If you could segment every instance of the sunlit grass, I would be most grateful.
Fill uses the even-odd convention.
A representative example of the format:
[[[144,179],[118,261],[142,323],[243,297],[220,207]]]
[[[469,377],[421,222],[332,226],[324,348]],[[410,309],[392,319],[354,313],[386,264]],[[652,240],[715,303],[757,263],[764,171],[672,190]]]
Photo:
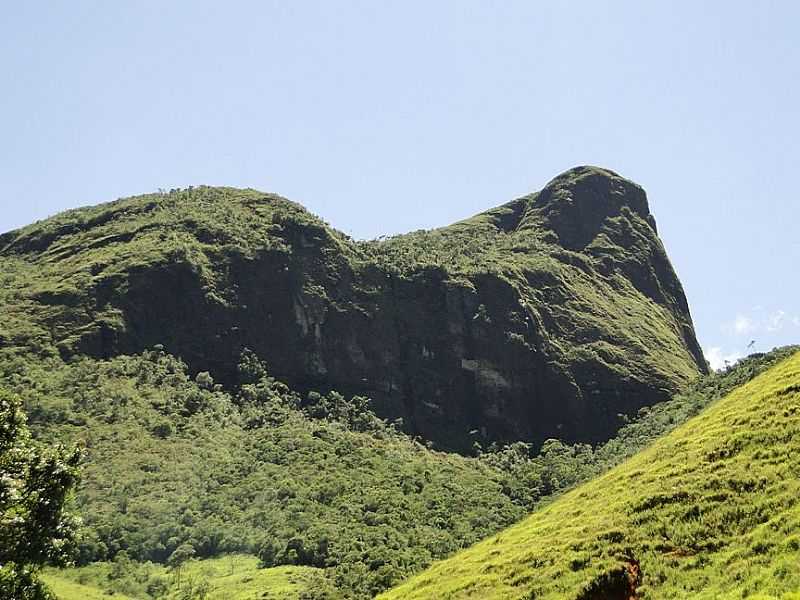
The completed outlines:
[[[404,598],[574,599],[603,575],[634,559],[640,562],[644,578],[638,592],[642,599],[699,598],[791,598],[790,592],[800,589],[800,354],[796,354],[737,390],[618,468],[578,488],[518,524],[436,565],[382,596],[385,600]]]
[[[174,600],[187,598],[209,600],[289,600],[299,597],[301,593],[318,585],[322,576],[321,570],[309,567],[285,566],[259,570],[257,557],[245,555],[230,555],[221,558],[189,561],[177,569],[169,569],[161,565],[137,565],[122,575],[121,579],[130,579],[130,587],[156,581],[162,581],[165,589],[157,597]],[[142,594],[123,594],[114,590],[125,582],[115,581],[113,565],[106,563],[96,563],[87,567],[64,570],[48,570],[42,577],[59,600],[143,600],[150,596]]]

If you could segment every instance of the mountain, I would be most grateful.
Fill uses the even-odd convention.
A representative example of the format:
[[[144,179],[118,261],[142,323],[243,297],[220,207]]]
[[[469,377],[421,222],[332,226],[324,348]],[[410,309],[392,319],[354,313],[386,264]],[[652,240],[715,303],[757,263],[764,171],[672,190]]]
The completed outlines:
[[[0,389],[23,400],[35,438],[44,444],[79,443],[87,455],[73,507],[83,516],[76,575],[51,574],[49,580],[65,595],[112,591],[141,599],[195,593],[202,583],[225,595],[225,575],[216,562],[240,552],[249,566],[238,575],[246,595],[254,578],[277,591],[289,584],[316,598],[365,598],[520,519],[542,499],[604,470],[664,430],[661,415],[681,415],[711,398],[718,379],[697,379],[707,370],[693,333],[685,297],[659,240],[642,188],[609,171],[583,166],[559,176],[540,191],[448,227],[366,242],[353,241],[286,199],[252,190],[201,187],[137,197],[68,212],[0,237]],[[628,419],[635,419],[596,451],[585,443],[608,440]],[[192,581],[180,580],[181,564],[191,562]],[[665,405],[677,390],[689,395]],[[213,565],[214,580],[200,578]]]
[[[694,334],[686,298],[661,243],[643,189],[609,170],[580,166],[553,179],[542,190],[448,227],[367,242],[353,241],[287,199],[251,190],[202,187],[136,197],[71,211],[0,237],[0,352],[59,356],[68,362],[84,355],[98,359],[137,354],[157,346],[182,359],[192,374],[207,372],[228,390],[240,384],[237,366],[245,348],[267,363],[272,374],[304,395],[313,390],[371,397],[376,413],[388,419],[402,419],[404,429],[445,449],[469,452],[475,442],[527,440],[537,444],[552,436],[568,441],[600,442],[611,437],[621,424],[620,416],[667,399],[707,368]]]
[[[432,567],[380,598],[423,599],[427,598],[570,599],[695,598],[800,598],[800,588],[800,412],[800,352],[735,391],[622,465],[595,480],[568,493],[520,523]]]

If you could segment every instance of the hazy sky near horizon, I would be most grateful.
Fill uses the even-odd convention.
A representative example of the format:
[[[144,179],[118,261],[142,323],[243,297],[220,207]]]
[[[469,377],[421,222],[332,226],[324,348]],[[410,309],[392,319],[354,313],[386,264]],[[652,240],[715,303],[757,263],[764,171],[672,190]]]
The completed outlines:
[[[360,239],[444,225],[540,188],[559,172],[581,163],[605,166],[644,185],[669,255],[685,287],[701,343],[713,364],[753,351],[800,341],[800,201],[796,184],[800,162],[800,3],[792,2],[387,2],[98,2],[8,2],[0,13],[0,133],[0,231],[6,231],[69,208],[157,190],[201,184],[253,187],[298,201],[336,227]]]

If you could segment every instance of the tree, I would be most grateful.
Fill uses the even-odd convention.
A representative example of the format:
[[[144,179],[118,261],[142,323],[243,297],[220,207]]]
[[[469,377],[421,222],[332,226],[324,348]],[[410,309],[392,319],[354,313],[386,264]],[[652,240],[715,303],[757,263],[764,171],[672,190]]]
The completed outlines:
[[[175,568],[179,568],[184,563],[194,557],[196,553],[192,543],[183,543],[171,554],[167,561],[168,566]]]
[[[31,438],[19,398],[0,389],[0,597],[24,600],[35,600],[52,598],[46,587],[37,580],[36,571],[46,564],[65,565],[74,551],[77,520],[65,511],[65,505],[69,494],[77,480],[81,452],[76,449],[68,450],[62,446],[48,448],[34,442]]]
[[[181,584],[181,576],[183,564],[194,557],[196,553],[194,546],[190,543],[186,542],[177,547],[167,560],[167,565],[171,567],[174,571],[176,576],[176,582],[179,588]]]
[[[278,557],[281,551],[281,547],[274,541],[270,540],[265,540],[261,545],[258,551],[258,556],[260,560],[260,567],[267,568],[276,566]]]

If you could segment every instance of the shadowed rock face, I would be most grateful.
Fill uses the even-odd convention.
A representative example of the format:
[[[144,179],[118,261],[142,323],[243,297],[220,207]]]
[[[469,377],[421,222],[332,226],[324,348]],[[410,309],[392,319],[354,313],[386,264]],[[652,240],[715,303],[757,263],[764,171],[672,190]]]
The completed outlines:
[[[207,188],[134,198],[70,213],[0,237],[0,259],[29,270],[35,283],[24,285],[31,304],[24,318],[65,356],[134,353],[158,343],[182,357],[194,371],[210,371],[220,381],[235,385],[237,360],[243,348],[251,348],[269,363],[272,372],[299,389],[332,389],[371,396],[380,415],[403,418],[406,429],[449,449],[467,451],[474,441],[560,438],[595,442],[610,437],[619,425],[619,415],[668,398],[685,381],[706,369],[683,292],[661,244],[643,189],[607,170],[581,166],[559,176],[540,191],[446,228],[373,242],[353,242],[289,201],[250,190]],[[24,335],[0,329],[0,344],[19,344]]]

